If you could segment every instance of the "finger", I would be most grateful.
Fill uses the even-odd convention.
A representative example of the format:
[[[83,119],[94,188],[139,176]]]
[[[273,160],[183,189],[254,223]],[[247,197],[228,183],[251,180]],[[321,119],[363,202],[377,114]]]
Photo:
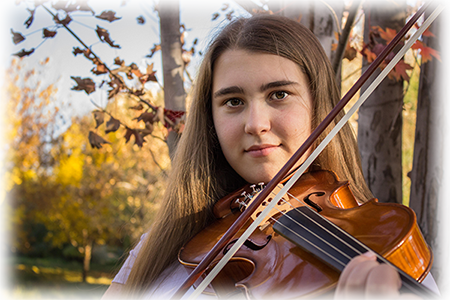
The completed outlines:
[[[365,292],[367,298],[380,297],[395,297],[399,295],[399,290],[401,286],[401,280],[399,275],[397,271],[392,266],[385,264],[379,264],[379,265],[371,269],[368,275],[366,283]]]
[[[372,252],[367,254],[361,255],[356,257],[351,260],[342,273],[339,279],[335,295],[336,298],[340,299],[352,297],[362,297],[365,293],[365,286],[369,275],[371,270],[380,265],[376,261],[376,257]]]
[[[373,253],[369,251],[361,255],[359,255],[351,259],[350,261],[344,269],[340,276],[339,281],[340,282],[347,282],[350,275],[354,269],[355,268],[357,268],[358,264],[365,261],[376,261],[376,255]]]

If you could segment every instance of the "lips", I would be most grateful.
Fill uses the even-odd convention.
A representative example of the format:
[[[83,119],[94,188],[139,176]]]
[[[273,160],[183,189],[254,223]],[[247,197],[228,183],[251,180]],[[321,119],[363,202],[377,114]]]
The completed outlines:
[[[268,155],[274,151],[280,146],[278,145],[264,144],[262,145],[254,145],[246,149],[245,152],[249,154],[251,156],[256,158],[259,157],[263,157]]]

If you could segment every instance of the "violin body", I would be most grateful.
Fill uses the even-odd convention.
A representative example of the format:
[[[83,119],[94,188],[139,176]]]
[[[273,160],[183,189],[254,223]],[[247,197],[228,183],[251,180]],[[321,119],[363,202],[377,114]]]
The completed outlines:
[[[287,202],[280,202],[270,215],[249,238],[211,283],[205,293],[213,293],[219,297],[228,297],[242,292],[255,299],[262,299],[273,297],[288,299],[296,297],[321,295],[334,289],[340,275],[340,271],[324,262],[313,253],[298,246],[275,231],[272,225],[285,212],[295,207],[308,206],[383,257],[417,281],[421,282],[429,272],[432,262],[432,253],[425,241],[417,225],[415,214],[410,208],[397,204],[380,203],[373,199],[361,205],[354,198],[347,181],[339,181],[334,173],[327,171],[315,171],[303,175],[284,197]],[[241,195],[245,191],[249,195],[254,187],[247,186],[222,199],[216,205],[213,212],[218,219],[191,239],[179,252],[179,260],[189,271],[193,270],[239,216],[243,207],[242,203],[246,199],[251,201],[251,197]],[[233,244],[234,239],[211,264],[211,270]],[[238,238],[253,221],[249,220],[233,239]],[[271,201],[270,197],[264,201]]]

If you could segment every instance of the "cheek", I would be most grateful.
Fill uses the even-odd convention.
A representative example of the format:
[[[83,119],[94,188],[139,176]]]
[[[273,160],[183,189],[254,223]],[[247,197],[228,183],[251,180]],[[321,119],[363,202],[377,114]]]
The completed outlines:
[[[309,111],[306,109],[299,109],[301,110],[287,112],[286,114],[279,116],[278,123],[282,128],[285,133],[293,138],[300,137],[309,136],[311,132],[311,117]]]
[[[214,110],[213,113],[213,122],[214,126],[218,139],[219,142],[223,152],[226,156],[226,151],[229,147],[228,148],[230,141],[234,138],[232,137],[233,133],[232,124],[228,121],[223,118],[220,117],[220,115],[214,114]]]

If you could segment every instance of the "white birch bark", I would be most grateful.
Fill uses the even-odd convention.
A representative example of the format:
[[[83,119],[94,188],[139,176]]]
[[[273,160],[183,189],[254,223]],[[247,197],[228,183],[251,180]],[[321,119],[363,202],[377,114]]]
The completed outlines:
[[[358,114],[358,143],[360,150],[363,170],[366,181],[373,194],[381,202],[402,203],[402,119],[403,97],[403,81],[398,81],[386,78],[361,107]],[[395,1],[381,0],[376,2],[370,1],[364,3],[365,19],[364,39],[365,43],[369,43],[369,30],[374,26],[379,26],[385,30],[387,26],[398,31],[405,25],[406,11],[406,4],[405,0]],[[363,68],[363,73],[368,65],[364,59]],[[361,87],[363,93],[370,82]],[[376,38],[375,42],[382,42]]]
[[[184,62],[182,58],[182,47],[180,37],[180,13],[178,1],[160,1],[158,7],[158,11],[160,19],[161,41],[161,46],[163,67],[164,89],[164,101],[166,109],[178,111],[186,111],[185,103],[186,95],[183,76],[184,72]],[[172,159],[177,143],[178,135],[175,131],[171,131],[168,136],[167,141],[169,149],[169,154]]]

